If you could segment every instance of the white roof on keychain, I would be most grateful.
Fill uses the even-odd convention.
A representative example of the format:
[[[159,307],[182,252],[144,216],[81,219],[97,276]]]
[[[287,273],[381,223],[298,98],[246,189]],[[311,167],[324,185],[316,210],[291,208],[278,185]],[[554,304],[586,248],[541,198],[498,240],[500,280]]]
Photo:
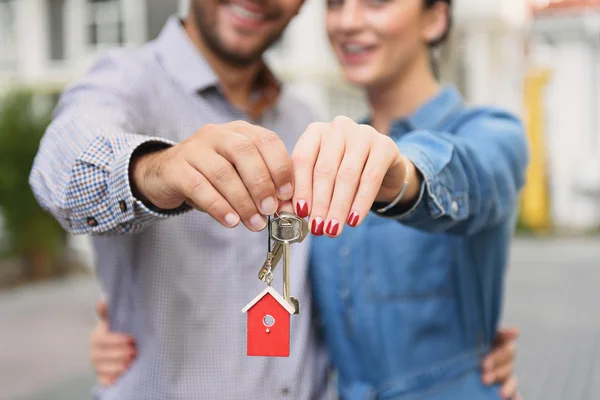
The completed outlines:
[[[251,308],[262,298],[268,293],[275,298],[275,300],[291,314],[293,314],[295,310],[293,306],[286,301],[277,291],[270,286],[268,286],[249,303],[242,309],[242,313],[245,313]]]

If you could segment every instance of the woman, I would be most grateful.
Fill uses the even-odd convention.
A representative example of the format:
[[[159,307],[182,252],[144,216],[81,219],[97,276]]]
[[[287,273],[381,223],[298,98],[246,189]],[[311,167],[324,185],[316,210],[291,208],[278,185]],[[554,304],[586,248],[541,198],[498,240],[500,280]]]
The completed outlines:
[[[326,339],[334,364],[338,368],[340,395],[347,399],[496,399],[514,396],[515,386],[510,348],[515,332],[507,332],[493,343],[502,303],[502,284],[519,192],[527,163],[526,141],[520,122],[500,109],[466,107],[455,89],[440,87],[430,66],[430,48],[446,39],[450,24],[450,0],[329,0],[326,30],[347,81],[364,88],[372,110],[367,126],[342,117],[329,124],[312,124],[299,140],[292,157],[295,176],[294,208],[299,216],[308,217],[314,238],[311,259],[312,281]],[[110,358],[108,349],[93,352],[96,368],[115,378],[122,371],[123,363],[100,362]],[[121,344],[120,349],[129,349],[126,336],[114,336],[99,328],[93,347],[113,336]],[[485,364],[490,360],[502,364],[495,369]],[[492,351],[484,363],[482,380],[481,362]],[[352,229],[344,230],[344,220]],[[111,358],[118,359],[116,349]]]
[[[339,373],[339,392],[344,399],[499,399],[499,388],[482,384],[479,369],[482,356],[491,348],[499,319],[502,300],[502,286],[517,210],[518,194],[523,185],[529,157],[524,129],[516,118],[497,108],[468,108],[455,88],[439,86],[430,64],[430,48],[446,39],[451,19],[451,0],[329,0],[326,20],[329,39],[347,81],[364,89],[372,111],[366,126],[340,116],[330,124],[313,123],[300,138],[292,154],[295,182],[294,203],[297,214],[310,220],[311,232],[316,235],[311,254],[311,277],[315,301],[320,312],[328,348]]]

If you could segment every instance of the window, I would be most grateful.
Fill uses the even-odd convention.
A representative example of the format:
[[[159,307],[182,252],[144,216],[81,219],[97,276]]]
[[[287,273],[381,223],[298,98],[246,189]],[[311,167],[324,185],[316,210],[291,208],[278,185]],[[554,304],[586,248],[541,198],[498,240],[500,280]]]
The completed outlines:
[[[64,20],[65,0],[48,0],[49,36],[48,34],[49,43],[49,58],[52,60],[61,60],[65,58],[65,45]]]
[[[120,0],[88,0],[89,16],[89,44],[93,46],[112,45],[122,45],[124,42],[124,25]]]
[[[0,0],[0,69],[13,69],[16,65],[16,59],[15,30],[14,21],[15,17],[14,0]]]

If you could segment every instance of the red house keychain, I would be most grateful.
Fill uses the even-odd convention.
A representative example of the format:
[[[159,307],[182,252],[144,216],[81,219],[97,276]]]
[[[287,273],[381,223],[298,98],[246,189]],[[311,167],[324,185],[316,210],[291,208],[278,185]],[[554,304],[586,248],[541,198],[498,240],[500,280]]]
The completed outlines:
[[[247,314],[247,356],[261,356],[288,357],[290,352],[290,317],[295,311],[294,307],[285,300],[271,287],[267,286],[264,290],[243,308],[242,312]]]
[[[242,309],[242,313],[247,313],[247,356],[265,356],[288,357],[290,352],[290,315],[299,313],[300,307],[298,300],[290,296],[289,270],[290,256],[290,244],[302,242],[308,233],[308,224],[305,220],[294,215],[284,212],[272,221],[269,217],[269,230],[267,260],[259,272],[259,279],[268,284],[264,290]],[[281,256],[283,256],[283,297],[270,286],[274,276],[272,271],[276,266]],[[277,241],[275,248],[271,252],[271,238]]]

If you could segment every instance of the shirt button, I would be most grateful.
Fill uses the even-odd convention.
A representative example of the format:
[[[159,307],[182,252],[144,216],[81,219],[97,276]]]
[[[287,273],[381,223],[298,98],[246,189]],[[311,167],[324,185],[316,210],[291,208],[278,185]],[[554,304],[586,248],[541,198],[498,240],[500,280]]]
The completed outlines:
[[[121,211],[124,213],[126,212],[128,207],[127,208],[127,204],[124,200],[120,200],[122,201],[119,201],[119,206]]]
[[[96,227],[98,224],[97,220],[93,217],[88,217],[87,220],[87,224],[92,227]]]
[[[459,209],[459,206],[457,202],[455,201],[453,201],[451,205],[453,213],[457,213]]]
[[[281,393],[283,396],[287,396],[289,394],[290,390],[290,389],[286,387],[287,388],[282,388]]]

